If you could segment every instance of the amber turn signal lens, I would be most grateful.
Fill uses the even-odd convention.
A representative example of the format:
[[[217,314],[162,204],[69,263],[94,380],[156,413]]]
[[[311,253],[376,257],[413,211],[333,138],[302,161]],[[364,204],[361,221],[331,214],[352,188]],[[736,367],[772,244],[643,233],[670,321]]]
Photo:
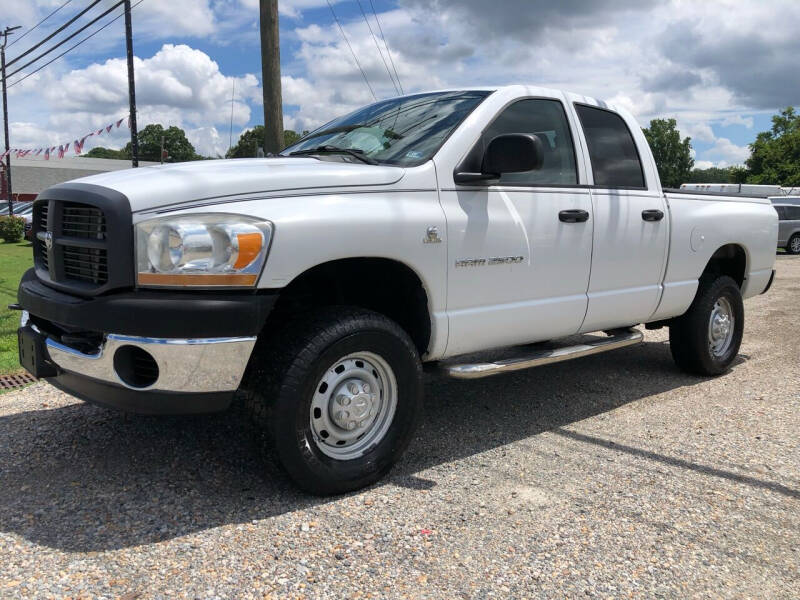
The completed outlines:
[[[253,286],[256,282],[258,276],[255,274],[176,274],[154,273],[138,273],[138,284],[143,285],[168,286]]]
[[[261,250],[263,237],[261,233],[256,232],[254,233],[238,233],[237,237],[239,249],[238,256],[234,264],[234,268],[238,270],[244,268],[257,258]]]

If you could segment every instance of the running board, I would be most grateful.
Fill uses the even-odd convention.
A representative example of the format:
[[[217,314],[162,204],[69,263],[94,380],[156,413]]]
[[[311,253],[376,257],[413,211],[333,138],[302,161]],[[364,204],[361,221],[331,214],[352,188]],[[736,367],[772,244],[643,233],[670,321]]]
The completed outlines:
[[[609,332],[609,338],[602,338],[587,343],[541,351],[522,357],[499,360],[495,362],[464,364],[442,364],[439,369],[447,376],[459,379],[476,379],[565,361],[581,357],[617,349],[637,344],[643,341],[643,333],[636,329],[631,328]]]

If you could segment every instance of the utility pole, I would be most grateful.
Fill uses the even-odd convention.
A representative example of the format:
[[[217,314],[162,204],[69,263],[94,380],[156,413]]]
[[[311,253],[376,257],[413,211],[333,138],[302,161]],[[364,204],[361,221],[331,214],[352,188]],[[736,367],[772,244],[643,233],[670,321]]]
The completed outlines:
[[[131,5],[130,0],[124,0],[125,20],[125,33],[126,39],[127,61],[129,96],[129,117],[130,121],[131,141],[132,168],[138,167],[138,158],[139,154],[137,125],[136,116],[135,83],[134,76],[132,27],[131,20]]]
[[[5,51],[8,35],[15,30],[22,26],[15,26],[13,27],[6,27],[2,34],[3,40],[0,46],[0,73],[2,77],[2,91],[3,113],[5,142],[7,194],[9,215],[13,215],[13,201],[12,188],[11,161],[9,141],[9,129],[7,99],[6,68]]]
[[[260,0],[260,23],[263,97],[264,113],[264,149],[266,153],[276,154],[283,149],[283,129],[279,33],[278,0]]]

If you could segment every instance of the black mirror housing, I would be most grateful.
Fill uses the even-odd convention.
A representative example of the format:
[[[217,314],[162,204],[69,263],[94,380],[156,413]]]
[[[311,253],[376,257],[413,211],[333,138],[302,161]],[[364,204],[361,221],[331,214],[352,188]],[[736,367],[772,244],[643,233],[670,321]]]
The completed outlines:
[[[501,175],[505,173],[523,172],[537,170],[543,166],[544,150],[542,142],[538,136],[531,134],[512,133],[500,135],[493,138],[489,143],[484,154],[481,171],[485,174]]]

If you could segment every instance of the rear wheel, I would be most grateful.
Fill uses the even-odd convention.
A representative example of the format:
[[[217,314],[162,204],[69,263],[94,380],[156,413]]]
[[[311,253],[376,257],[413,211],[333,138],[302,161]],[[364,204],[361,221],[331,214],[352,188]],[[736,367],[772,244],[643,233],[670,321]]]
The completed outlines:
[[[800,254],[800,234],[794,234],[790,239],[786,247],[786,251],[790,254]]]
[[[738,354],[742,339],[744,322],[744,311],[740,289],[736,282],[728,276],[705,275],[701,279],[697,294],[692,304],[686,313],[674,321],[670,328],[670,347],[673,358],[680,368],[690,373],[702,375],[718,375],[725,372]]]
[[[422,394],[422,372],[418,353],[408,335],[394,322],[380,314],[356,308],[331,307],[308,314],[287,323],[281,332],[262,343],[253,359],[246,384],[246,404],[267,435],[270,447],[281,465],[298,486],[306,491],[320,495],[341,493],[363,487],[382,477],[391,467],[409,443],[420,413]]]

